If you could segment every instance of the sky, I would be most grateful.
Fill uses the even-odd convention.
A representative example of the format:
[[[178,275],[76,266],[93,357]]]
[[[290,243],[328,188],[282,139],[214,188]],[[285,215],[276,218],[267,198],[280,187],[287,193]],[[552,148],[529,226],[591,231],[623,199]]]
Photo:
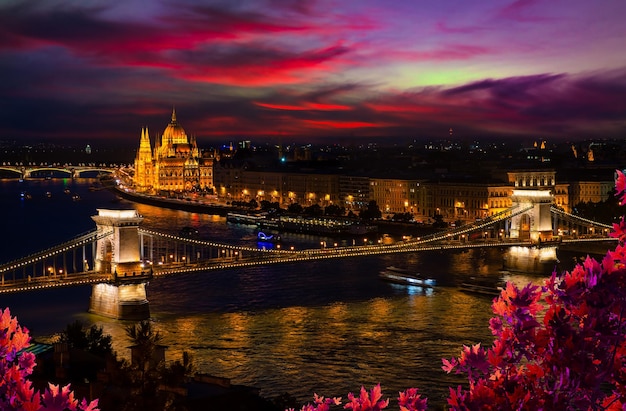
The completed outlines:
[[[0,140],[71,138],[89,141],[124,139],[137,142],[145,126],[152,137],[163,132],[175,107],[179,124],[198,139],[284,139],[304,142],[328,136],[359,140],[374,137],[447,138],[452,130],[453,137],[554,138],[626,138],[626,0],[296,0],[66,0],[2,0],[0,6]]]

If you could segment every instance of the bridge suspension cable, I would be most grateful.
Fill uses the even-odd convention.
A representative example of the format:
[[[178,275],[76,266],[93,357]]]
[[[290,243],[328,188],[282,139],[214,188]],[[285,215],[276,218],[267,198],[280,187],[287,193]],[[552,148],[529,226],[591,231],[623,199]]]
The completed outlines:
[[[421,238],[418,240],[411,241],[419,244],[443,240],[447,238],[472,232],[478,231],[491,226],[496,223],[503,221],[515,216],[526,212],[533,208],[532,206],[522,208],[520,205],[516,205],[479,221],[469,224],[443,231],[438,232]]]
[[[553,214],[561,216],[566,219],[579,223],[583,223],[588,224],[594,226],[605,228],[612,229],[612,225],[609,225],[591,220],[569,213],[568,213],[553,206],[550,209]]]
[[[66,252],[83,246],[113,234],[112,231],[100,233],[96,230],[92,230],[73,239],[60,244],[18,259],[0,265],[0,273],[6,272],[30,265]]]
[[[166,239],[188,244],[209,247],[213,247],[225,249],[254,252],[262,252],[282,254],[293,253],[291,250],[279,249],[261,249],[253,247],[237,245],[219,243],[183,237],[151,230],[140,228],[139,233],[141,234],[160,237]]]

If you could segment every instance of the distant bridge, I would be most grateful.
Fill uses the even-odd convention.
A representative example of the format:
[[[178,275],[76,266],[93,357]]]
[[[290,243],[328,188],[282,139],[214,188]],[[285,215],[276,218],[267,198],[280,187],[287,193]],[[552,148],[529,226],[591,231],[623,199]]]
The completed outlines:
[[[77,166],[70,165],[58,166],[49,166],[45,165],[37,166],[20,166],[0,165],[0,170],[14,174],[16,178],[43,178],[62,175],[68,178],[80,178],[85,173],[105,173],[107,174],[115,172],[117,168],[113,166],[97,166],[93,165]]]

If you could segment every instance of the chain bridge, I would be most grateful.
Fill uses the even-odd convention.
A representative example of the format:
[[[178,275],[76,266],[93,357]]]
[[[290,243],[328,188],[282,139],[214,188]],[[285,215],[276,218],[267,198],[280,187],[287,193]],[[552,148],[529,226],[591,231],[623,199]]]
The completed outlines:
[[[145,288],[146,284],[155,277],[196,272],[200,275],[210,275],[211,271],[258,265],[300,262],[320,259],[356,257],[370,255],[438,250],[512,246],[537,247],[555,246],[561,243],[597,241],[616,241],[608,236],[611,226],[578,217],[555,208],[545,195],[534,197],[527,192],[516,195],[513,207],[502,212],[479,221],[428,235],[387,244],[364,241],[362,245],[325,247],[297,250],[291,247],[259,248],[228,244],[164,233],[140,227],[143,218],[134,210],[113,210],[101,209],[92,218],[96,224],[96,229],[55,246],[0,265],[0,293],[32,291],[47,288],[92,284],[90,311],[115,318],[134,319],[148,318],[149,311]]]

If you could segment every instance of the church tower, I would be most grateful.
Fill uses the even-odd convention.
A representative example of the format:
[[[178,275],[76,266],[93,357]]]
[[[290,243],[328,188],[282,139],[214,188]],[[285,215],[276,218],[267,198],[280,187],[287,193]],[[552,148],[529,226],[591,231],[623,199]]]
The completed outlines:
[[[147,127],[144,129],[142,128],[140,143],[139,148],[135,162],[135,175],[134,180],[135,184],[139,190],[146,190],[153,186],[153,173],[152,150]]]

